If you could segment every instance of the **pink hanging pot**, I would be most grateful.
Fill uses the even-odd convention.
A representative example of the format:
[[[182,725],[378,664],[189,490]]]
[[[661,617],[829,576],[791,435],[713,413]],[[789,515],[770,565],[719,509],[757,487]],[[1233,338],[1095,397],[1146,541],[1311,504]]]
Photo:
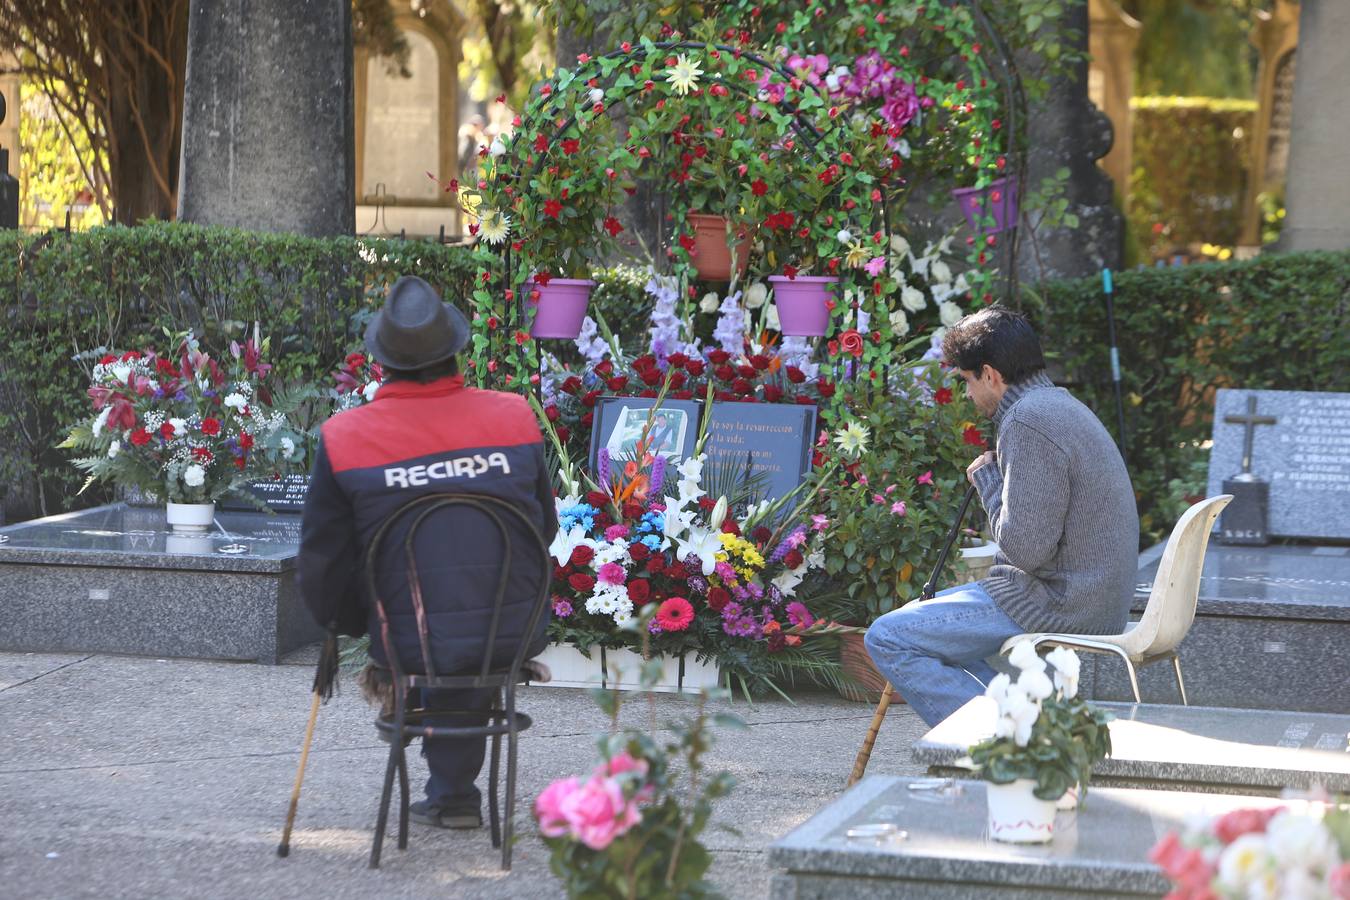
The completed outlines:
[[[570,279],[553,277],[545,284],[539,284],[532,280],[526,281],[522,287],[527,303],[535,308],[535,315],[530,331],[531,337],[549,339],[575,339],[579,336],[586,313],[590,293],[596,283],[588,279]],[[536,301],[533,296],[537,290],[539,296]]]
[[[1018,196],[1016,179],[1011,177],[997,179],[984,188],[956,188],[952,193],[972,230],[979,234],[996,234],[1015,226],[1018,220]],[[986,217],[992,215],[993,219],[992,228],[985,223]]]
[[[798,275],[793,278],[775,274],[768,279],[773,287],[781,334],[788,336],[823,336],[828,333],[830,318],[830,308],[828,304],[832,288],[838,281],[838,277]]]

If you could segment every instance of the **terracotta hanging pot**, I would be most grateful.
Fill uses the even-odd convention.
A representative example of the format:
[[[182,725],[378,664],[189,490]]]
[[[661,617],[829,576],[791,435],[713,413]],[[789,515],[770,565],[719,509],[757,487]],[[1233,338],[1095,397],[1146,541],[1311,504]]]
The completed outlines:
[[[693,228],[694,250],[691,255],[693,267],[699,278],[711,281],[729,281],[731,277],[731,248],[729,243],[727,222],[725,217],[691,212],[687,217],[688,224]],[[738,234],[739,240],[736,245],[737,275],[742,277],[747,269],[751,243],[751,235],[747,230]]]
[[[538,284],[531,279],[522,286],[528,304],[537,307],[530,333],[533,338],[576,339],[579,335],[585,318],[590,294],[596,283],[588,279],[570,279],[553,277],[545,284]],[[535,301],[534,294],[537,290],[539,297]]]
[[[789,336],[823,336],[828,333],[830,318],[830,309],[827,304],[833,287],[839,279],[832,276],[814,276],[798,275],[792,278],[775,274],[768,279],[773,286],[775,303],[777,307],[781,334]]]

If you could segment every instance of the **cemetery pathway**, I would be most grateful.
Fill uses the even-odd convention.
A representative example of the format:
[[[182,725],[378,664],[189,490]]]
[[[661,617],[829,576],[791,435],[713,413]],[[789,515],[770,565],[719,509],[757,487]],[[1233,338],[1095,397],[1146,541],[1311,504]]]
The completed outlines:
[[[543,898],[562,897],[527,811],[532,799],[553,779],[587,772],[595,763],[594,735],[606,722],[583,690],[526,687],[519,702],[537,724],[521,738],[518,827],[522,833],[511,874],[501,873],[486,831],[458,834],[411,826],[409,851],[400,854],[390,838],[380,872],[365,869],[386,748],[373,736],[372,715],[349,680],[320,714],[288,860],[275,855],[307,717],[312,654],[301,652],[293,665],[274,666],[97,655],[0,653],[0,896],[32,898],[367,898],[372,897]],[[714,851],[713,880],[730,899],[761,900],[769,895],[764,848],[839,795],[872,711],[870,707],[816,692],[788,702],[730,703],[751,727],[720,733],[708,764],[732,771],[739,785],[719,806],[706,842]],[[926,729],[907,706],[893,706],[878,741],[869,773],[920,774],[908,750]],[[657,720],[677,714],[684,701],[664,694],[655,700]],[[624,719],[642,725],[651,713],[645,699],[633,698]],[[412,756],[413,792],[426,775],[420,757]],[[736,827],[740,837],[715,829],[718,823]]]

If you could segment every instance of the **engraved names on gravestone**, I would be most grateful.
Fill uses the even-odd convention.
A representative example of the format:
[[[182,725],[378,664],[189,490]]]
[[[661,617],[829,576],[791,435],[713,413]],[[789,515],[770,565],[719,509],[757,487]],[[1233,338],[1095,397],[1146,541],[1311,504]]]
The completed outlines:
[[[1252,427],[1250,472],[1269,483],[1269,536],[1276,537],[1350,539],[1350,393],[1221,389],[1217,391],[1207,493],[1210,497],[1224,492],[1224,481],[1242,470],[1248,427]],[[1249,396],[1256,398],[1256,410],[1278,421],[1256,427],[1246,424]]]

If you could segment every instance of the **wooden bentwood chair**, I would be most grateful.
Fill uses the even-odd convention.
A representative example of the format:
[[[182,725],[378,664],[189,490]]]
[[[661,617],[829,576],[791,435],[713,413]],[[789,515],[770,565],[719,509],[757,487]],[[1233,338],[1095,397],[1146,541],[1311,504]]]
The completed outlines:
[[[1171,660],[1183,705],[1188,705],[1177,648],[1188,633],[1196,612],[1200,579],[1206,549],[1214,521],[1234,496],[1225,494],[1199,501],[1182,514],[1165,546],[1147,604],[1140,621],[1129,624],[1123,633],[1116,635],[1078,635],[1054,633],[1035,633],[1019,635],[1005,642],[999,652],[1007,655],[1020,641],[1031,640],[1038,651],[1042,645],[1067,647],[1088,652],[1113,654],[1125,662],[1135,702],[1141,702],[1136,669],[1163,660]]]
[[[518,733],[531,727],[531,717],[515,709],[516,687],[528,679],[522,670],[530,636],[534,634],[547,604],[550,574],[548,550],[536,526],[507,502],[491,496],[471,494],[431,494],[412,499],[382,522],[368,548],[365,569],[368,594],[375,604],[393,685],[393,709],[376,719],[377,731],[390,746],[369,867],[378,868],[388,817],[394,775],[398,775],[400,790],[398,849],[406,850],[409,815],[409,786],[405,746],[414,738],[451,738],[490,737],[489,809],[492,844],[502,850],[502,869],[510,870],[514,824]],[[502,538],[502,554],[495,563],[500,573],[481,662],[474,674],[437,674],[430,645],[427,616],[413,545],[419,530],[432,514],[452,510],[477,511]],[[411,523],[402,540],[409,593],[418,628],[421,663],[406,669],[391,642],[388,614],[377,590],[375,574],[380,553],[394,526],[412,516]],[[522,639],[507,667],[493,665],[509,575],[513,565],[539,567],[539,588]],[[497,691],[489,710],[409,707],[408,696],[413,689],[489,689]],[[501,738],[507,737],[505,821],[501,821],[498,805]],[[478,722],[486,718],[486,724],[446,725],[427,721],[465,719]],[[514,537],[505,522],[514,518],[526,538]]]

